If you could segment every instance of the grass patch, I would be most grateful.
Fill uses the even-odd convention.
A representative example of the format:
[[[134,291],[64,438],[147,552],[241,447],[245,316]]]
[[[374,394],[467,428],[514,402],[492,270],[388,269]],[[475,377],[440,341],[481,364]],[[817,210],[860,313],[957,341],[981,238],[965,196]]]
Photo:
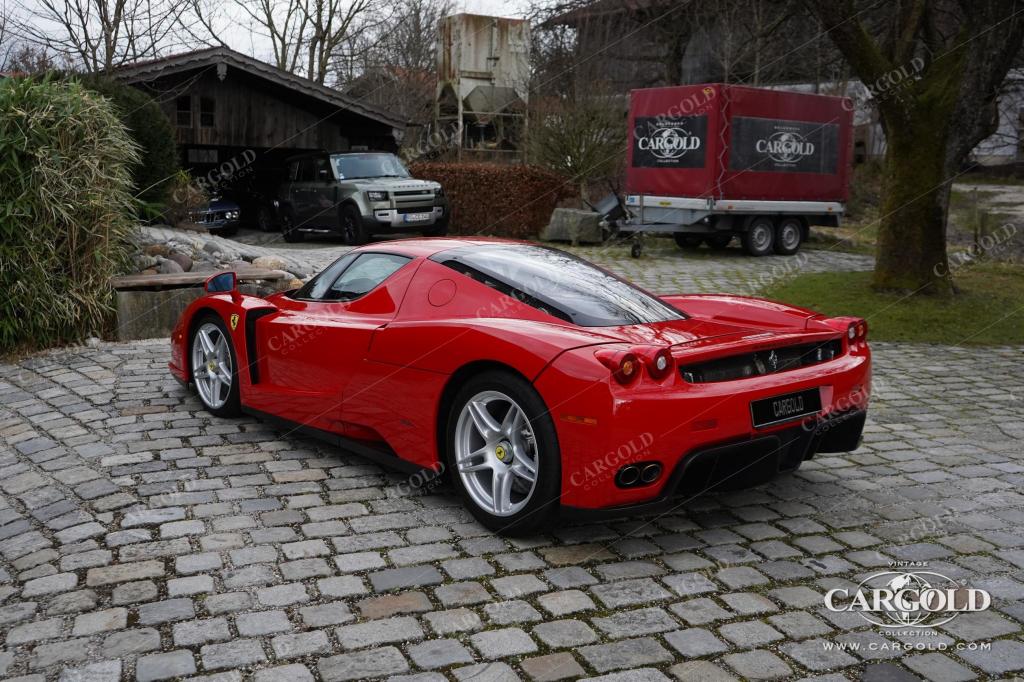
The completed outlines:
[[[876,292],[870,288],[871,272],[814,273],[801,275],[768,288],[762,295],[767,298],[807,307],[828,315],[850,315],[863,317],[869,322],[869,340],[932,343],[951,345],[1024,345],[1024,271],[1019,267],[991,264],[979,264],[957,271],[955,279],[962,293],[952,298],[916,297],[905,298],[898,294]]]

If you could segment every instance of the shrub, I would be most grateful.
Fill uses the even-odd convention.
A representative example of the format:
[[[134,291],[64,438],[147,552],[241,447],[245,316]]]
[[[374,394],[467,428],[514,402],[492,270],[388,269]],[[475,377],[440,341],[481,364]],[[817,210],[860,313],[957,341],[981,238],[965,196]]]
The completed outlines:
[[[109,328],[113,306],[109,277],[120,272],[129,252],[127,237],[133,225],[130,167],[138,161],[137,148],[109,102],[73,82],[14,78],[0,81],[0,186],[4,195],[0,208],[0,296],[0,352],[20,346],[41,347],[74,341]]]
[[[882,195],[884,171],[881,160],[873,159],[854,166],[850,186],[850,194],[846,209],[848,217],[860,220],[871,216],[880,208]]]
[[[421,162],[412,164],[410,169],[415,177],[437,181],[442,185],[451,205],[451,233],[456,234],[481,234],[520,238],[534,237],[546,225],[554,208],[563,200],[576,196],[577,190],[574,183],[553,172],[535,166],[468,163]]]
[[[165,199],[171,183],[179,167],[174,130],[163,111],[154,99],[134,87],[104,77],[91,76],[83,78],[82,82],[87,88],[104,96],[112,101],[124,126],[128,129],[139,150],[139,161],[132,169],[132,178],[137,197],[145,201],[161,201]]]

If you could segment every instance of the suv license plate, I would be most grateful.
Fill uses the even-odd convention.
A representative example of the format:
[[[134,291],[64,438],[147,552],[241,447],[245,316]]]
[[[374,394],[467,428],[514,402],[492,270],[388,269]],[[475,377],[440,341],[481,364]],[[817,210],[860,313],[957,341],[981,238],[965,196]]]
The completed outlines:
[[[820,392],[818,388],[806,390],[751,402],[750,407],[753,424],[756,429],[816,414],[821,411],[821,403]]]
[[[408,214],[405,214],[404,219],[405,222],[419,222],[429,220],[432,214],[430,213],[412,213]]]

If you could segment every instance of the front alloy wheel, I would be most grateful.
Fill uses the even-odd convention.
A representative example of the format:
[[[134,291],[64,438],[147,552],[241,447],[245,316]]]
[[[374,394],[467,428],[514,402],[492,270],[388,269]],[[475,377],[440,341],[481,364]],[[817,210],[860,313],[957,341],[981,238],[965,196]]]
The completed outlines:
[[[489,529],[509,534],[528,532],[538,527],[557,508],[561,468],[559,450],[553,424],[540,397],[529,383],[520,377],[507,372],[486,372],[464,385],[455,398],[449,421],[446,452],[451,476],[474,516]]]
[[[191,348],[191,375],[201,401],[207,410],[218,416],[229,416],[239,413],[239,404],[235,354],[223,323],[211,316],[200,322],[193,334]]]

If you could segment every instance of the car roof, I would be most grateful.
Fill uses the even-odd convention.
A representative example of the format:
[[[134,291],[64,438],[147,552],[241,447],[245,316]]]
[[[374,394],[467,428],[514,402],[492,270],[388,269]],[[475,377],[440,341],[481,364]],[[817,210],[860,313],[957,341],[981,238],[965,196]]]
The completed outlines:
[[[490,244],[533,244],[525,241],[499,238],[469,236],[461,237],[414,238],[383,241],[366,245],[353,250],[357,252],[365,251],[403,254],[414,257],[429,257],[437,253],[456,248],[475,245],[480,246]]]
[[[315,150],[287,156],[285,160],[286,163],[304,158],[311,157],[343,155],[381,154],[393,154],[395,153],[385,150],[344,151]]]

